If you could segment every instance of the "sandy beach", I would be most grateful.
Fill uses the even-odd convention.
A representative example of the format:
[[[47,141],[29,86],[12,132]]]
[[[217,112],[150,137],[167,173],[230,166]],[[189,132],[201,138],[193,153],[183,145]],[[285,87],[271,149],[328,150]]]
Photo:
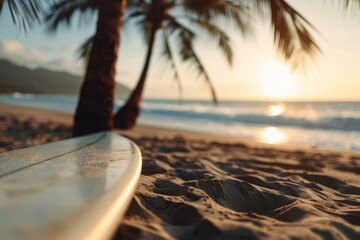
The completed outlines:
[[[115,234],[114,239],[293,239],[360,239],[360,154],[311,148],[269,145],[216,136],[141,126],[132,131],[116,131],[134,141],[140,147],[143,158],[142,174],[138,188],[126,215]],[[56,112],[16,107],[0,103],[0,152],[3,152],[71,137],[71,115]]]

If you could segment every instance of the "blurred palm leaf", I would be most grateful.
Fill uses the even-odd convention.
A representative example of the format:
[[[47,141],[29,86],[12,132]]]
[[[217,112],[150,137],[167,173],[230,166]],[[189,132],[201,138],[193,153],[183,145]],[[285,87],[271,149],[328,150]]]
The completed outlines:
[[[194,49],[194,43],[198,38],[199,32],[209,37],[223,53],[228,63],[232,64],[233,54],[230,40],[226,30],[231,26],[245,34],[252,30],[252,23],[259,17],[270,21],[273,34],[274,44],[279,54],[295,68],[300,64],[307,62],[307,58],[314,59],[322,51],[313,36],[317,31],[313,25],[285,0],[129,0],[124,22],[136,20],[136,26],[140,29],[147,43],[150,29],[155,18],[162,23],[159,31],[168,31],[161,36],[167,40],[163,42],[162,56],[174,72],[175,81],[180,82],[174,59],[178,54],[184,62],[189,62],[206,81],[209,85],[215,102],[216,98],[209,76]],[[47,17],[48,29],[54,32],[61,23],[70,24],[75,13],[85,14],[96,11],[98,0],[62,0],[53,5]],[[358,11],[360,7],[360,0],[338,0],[331,3],[339,3],[342,9]],[[91,48],[91,37],[79,48],[79,56],[85,59]],[[156,2],[163,8],[155,10],[151,8],[151,4]],[[175,48],[170,52],[170,43],[172,39],[176,41]]]
[[[25,30],[33,26],[33,23],[40,22],[45,15],[47,8],[56,0],[0,0],[0,15],[2,11],[6,4],[10,12],[11,17],[14,24],[24,28]]]
[[[317,31],[314,26],[284,0],[256,0],[255,7],[260,16],[270,20],[273,33],[274,43],[279,53],[285,60],[290,62],[295,69],[302,60],[301,56],[305,55],[313,59],[321,51],[311,32]]]
[[[145,41],[148,45],[149,36],[153,26],[157,26],[157,31],[164,32],[161,36],[162,40],[162,52],[161,56],[165,59],[168,66],[173,72],[173,76],[179,87],[179,92],[182,91],[180,78],[175,59],[178,54],[184,62],[189,62],[192,67],[203,77],[208,84],[211,92],[213,101],[217,102],[216,94],[209,75],[205,69],[194,49],[194,41],[199,38],[199,32],[206,35],[221,51],[224,55],[228,63],[232,64],[233,52],[230,39],[225,30],[221,29],[216,23],[225,23],[231,27],[235,27],[243,33],[247,32],[250,26],[249,19],[250,15],[246,6],[235,1],[223,0],[207,0],[207,6],[197,6],[195,1],[155,0],[130,0],[128,3],[124,23],[133,21],[142,34]],[[62,0],[52,6],[46,19],[49,32],[56,31],[61,24],[70,25],[77,12],[81,15],[94,12],[98,6],[95,0],[70,0],[66,1]],[[80,57],[86,60],[90,52],[92,41],[91,37],[80,46],[78,52]],[[191,43],[186,42],[182,37],[189,33],[190,30],[194,36],[190,39]],[[177,38],[180,39],[172,50],[170,47],[172,41]],[[183,31],[189,31],[186,33],[180,33]]]
[[[80,22],[86,14],[94,14],[97,9],[98,4],[98,0],[61,0],[53,4],[48,11],[45,21],[47,25],[47,29],[49,32],[53,32],[57,31],[60,25],[63,24],[69,26],[77,14],[78,13],[80,17]]]
[[[302,15],[285,0],[259,0],[253,1],[249,0],[250,6],[256,14],[261,17],[270,20],[273,33],[274,44],[278,52],[284,59],[286,61],[290,62],[293,68],[297,68],[301,64],[307,63],[307,58],[314,59],[321,51],[320,47],[313,36],[314,33],[318,33],[318,30]],[[333,4],[338,3],[341,9],[348,11],[358,12],[360,9],[360,0],[332,0]]]

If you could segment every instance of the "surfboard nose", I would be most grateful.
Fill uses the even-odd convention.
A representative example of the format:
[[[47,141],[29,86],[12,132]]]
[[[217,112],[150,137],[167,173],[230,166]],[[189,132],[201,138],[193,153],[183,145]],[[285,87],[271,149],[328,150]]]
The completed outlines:
[[[127,209],[137,186],[141,170],[141,154],[139,149],[134,143],[127,139],[111,132],[101,132],[95,134],[61,141],[4,153],[0,155],[0,236],[4,239],[107,239],[111,236]]]

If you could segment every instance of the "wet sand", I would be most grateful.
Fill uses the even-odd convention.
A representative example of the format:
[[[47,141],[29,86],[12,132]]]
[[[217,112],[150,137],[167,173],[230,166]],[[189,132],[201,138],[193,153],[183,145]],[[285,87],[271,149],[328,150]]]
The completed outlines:
[[[113,239],[295,239],[360,239],[360,154],[327,150],[260,144],[215,136],[141,126],[132,131],[118,131],[138,144],[143,154],[143,168],[139,186],[129,209]],[[0,151],[4,151],[70,137],[71,116],[49,111],[24,109],[0,104]]]

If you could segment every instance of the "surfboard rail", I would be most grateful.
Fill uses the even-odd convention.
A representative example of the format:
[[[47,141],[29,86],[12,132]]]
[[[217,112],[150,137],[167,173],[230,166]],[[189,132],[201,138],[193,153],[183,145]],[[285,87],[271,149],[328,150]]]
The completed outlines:
[[[141,171],[141,154],[139,149],[134,143],[127,139],[111,132],[101,132],[94,134],[8,152],[0,154],[0,239],[106,239],[110,238],[119,224],[129,205],[138,183]]]

